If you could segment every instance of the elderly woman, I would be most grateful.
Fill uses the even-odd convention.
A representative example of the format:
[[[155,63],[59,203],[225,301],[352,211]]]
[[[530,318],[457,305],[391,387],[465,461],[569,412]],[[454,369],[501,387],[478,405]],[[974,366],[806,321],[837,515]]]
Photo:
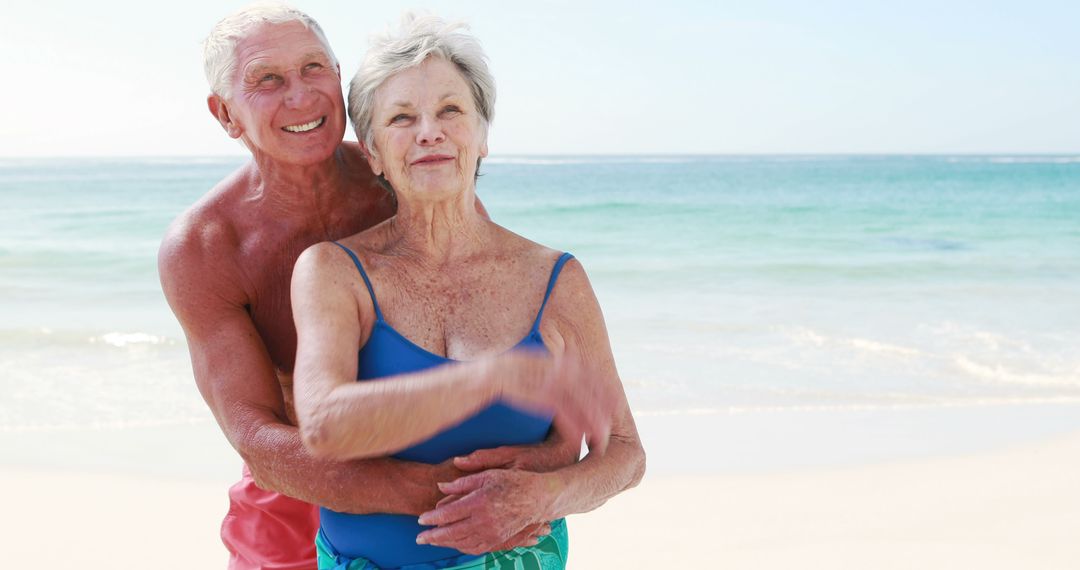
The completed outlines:
[[[292,303],[299,338],[295,374],[300,429],[306,445],[318,455],[344,459],[389,455],[414,461],[439,462],[483,448],[537,443],[555,426],[562,437],[589,443],[589,453],[575,465],[549,472],[502,469],[483,471],[439,486],[448,498],[420,518],[393,514],[347,514],[321,508],[320,567],[379,568],[564,568],[567,548],[564,515],[590,510],[639,481],[644,471],[644,453],[615,367],[601,312],[582,266],[574,258],[525,239],[483,217],[476,209],[476,171],[487,152],[487,129],[493,115],[494,83],[477,40],[437,18],[406,16],[399,32],[377,38],[351,85],[348,110],[371,167],[397,199],[397,214],[382,224],[338,242],[318,244],[301,255],[293,274]],[[470,518],[482,499],[507,512],[518,529],[551,521],[549,532],[530,547],[486,553],[474,534],[484,521]]]

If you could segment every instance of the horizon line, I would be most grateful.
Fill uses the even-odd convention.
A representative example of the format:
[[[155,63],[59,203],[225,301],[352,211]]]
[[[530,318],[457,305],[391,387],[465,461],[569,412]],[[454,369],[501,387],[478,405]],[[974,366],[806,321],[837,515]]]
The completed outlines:
[[[1004,152],[806,152],[615,152],[577,153],[493,153],[486,158],[553,157],[937,157],[946,156],[969,157],[1065,157],[1080,156],[1080,150],[1074,151],[1034,152],[1026,151]],[[76,155],[68,154],[0,155],[0,160],[49,159],[167,159],[187,158],[194,159],[242,159],[251,158],[250,153],[230,154],[94,154]]]

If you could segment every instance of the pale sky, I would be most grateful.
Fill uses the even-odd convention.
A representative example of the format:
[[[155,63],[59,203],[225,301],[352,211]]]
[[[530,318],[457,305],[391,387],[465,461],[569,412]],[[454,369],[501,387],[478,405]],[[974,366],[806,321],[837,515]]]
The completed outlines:
[[[873,153],[1080,153],[1080,1],[829,1],[771,0],[742,2],[669,0],[636,7],[625,1],[312,1],[293,2],[320,22],[341,62],[345,83],[358,66],[371,32],[396,22],[403,9],[427,9],[446,18],[467,20],[488,51],[500,93],[490,140],[492,154]],[[85,155],[214,155],[246,152],[224,134],[205,108],[206,87],[199,44],[216,21],[247,2],[188,0],[181,2],[40,0],[8,6],[0,24],[0,48],[6,56],[0,123],[0,156]]]

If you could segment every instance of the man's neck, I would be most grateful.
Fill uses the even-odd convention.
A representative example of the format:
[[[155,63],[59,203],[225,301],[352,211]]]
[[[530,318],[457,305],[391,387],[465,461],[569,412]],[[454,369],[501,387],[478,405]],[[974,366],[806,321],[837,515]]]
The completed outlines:
[[[308,165],[289,164],[257,155],[254,158],[255,168],[248,201],[269,209],[272,214],[279,219],[312,220],[322,219],[325,213],[331,211],[344,196],[342,189],[347,179],[341,146],[325,161]]]

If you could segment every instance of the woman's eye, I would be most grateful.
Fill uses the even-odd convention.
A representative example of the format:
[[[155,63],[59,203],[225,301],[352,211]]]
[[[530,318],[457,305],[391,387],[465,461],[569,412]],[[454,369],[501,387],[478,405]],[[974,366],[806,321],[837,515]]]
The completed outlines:
[[[452,105],[445,107],[442,111],[442,115],[447,116],[451,116],[462,113],[459,107]]]
[[[267,83],[276,81],[278,78],[278,76],[274,74],[266,74],[260,79],[260,83]]]
[[[305,66],[305,70],[311,71],[316,70],[322,69],[323,68],[322,64],[312,62],[314,63],[310,63]]]
[[[390,124],[402,124],[408,122],[411,118],[411,116],[406,114],[398,114],[391,118]]]

